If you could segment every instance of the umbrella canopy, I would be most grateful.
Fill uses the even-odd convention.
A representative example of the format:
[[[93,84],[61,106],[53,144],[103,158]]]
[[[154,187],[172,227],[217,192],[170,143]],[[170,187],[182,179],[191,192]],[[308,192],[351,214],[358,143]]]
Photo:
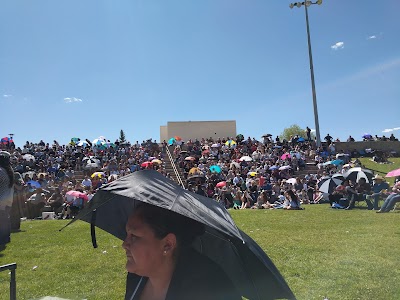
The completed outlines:
[[[271,137],[273,135],[271,134],[266,134],[262,135],[263,138],[267,137]]]
[[[12,143],[13,141],[11,138],[7,137],[2,137],[0,142],[1,144],[5,144]]]
[[[92,224],[92,237],[95,245],[94,225],[112,234],[122,240],[126,237],[125,225],[135,206],[136,201],[143,202],[163,208],[182,215],[205,225],[205,232],[193,242],[192,247],[201,254],[208,257],[220,266],[237,288],[241,295],[249,299],[295,299],[294,295],[277,269],[262,249],[248,236],[237,227],[228,212],[215,201],[211,199],[185,190],[161,174],[155,171],[146,170],[130,174],[102,187],[87,205],[70,224],[79,219]]]
[[[170,138],[168,141],[168,145],[174,145],[172,144],[176,143],[176,139],[174,138]]]
[[[229,140],[225,142],[225,145],[234,148],[232,147],[236,147],[237,144],[236,141],[232,140]]]
[[[216,165],[211,165],[213,166],[209,166],[211,167],[209,168],[212,173],[221,173],[221,171],[222,171],[220,166]]]
[[[97,169],[101,167],[101,163],[99,159],[93,157],[87,158],[87,157],[82,160],[84,164],[84,167],[82,167],[86,170]]]
[[[297,140],[297,142],[305,142],[305,139],[303,137],[299,137]]]
[[[23,157],[23,159],[27,160],[25,161],[30,161],[31,160],[35,161],[35,157],[31,154],[25,154],[21,157]]]
[[[105,177],[105,173],[103,172],[95,172],[90,176],[93,178],[101,178]]]
[[[88,200],[88,196],[86,194],[79,191],[72,190],[67,192],[66,191],[66,195],[72,196],[70,197],[66,197],[68,203],[68,200],[71,200],[72,203],[74,197],[75,198],[80,198],[86,201]]]
[[[158,159],[154,159],[150,161],[154,164],[158,164],[156,165],[162,164],[162,161]]]
[[[192,161],[196,160],[196,158],[191,156],[186,157],[184,160],[187,161]]]
[[[372,139],[372,135],[368,133],[367,133],[363,135],[362,138],[367,139]]]
[[[178,141],[182,141],[182,138],[179,136],[174,136],[175,140]]]
[[[211,145],[212,148],[216,148],[220,147],[220,144],[219,143],[215,143]]]
[[[240,157],[239,161],[244,161],[248,162],[252,161],[252,158],[249,156],[244,156]]]
[[[291,169],[291,166],[287,165],[279,167],[279,170],[286,170]]]
[[[268,169],[271,170],[273,170],[271,171],[278,169],[279,167],[275,165],[272,166]]]
[[[400,176],[400,167],[399,169],[393,170],[388,173],[387,174],[385,177],[395,177]]]
[[[193,167],[189,170],[188,174],[191,175],[197,174],[201,172],[200,171],[199,168],[195,167]]]
[[[328,178],[323,178],[318,184],[318,188],[320,192],[331,194],[332,194],[338,185],[342,185],[340,184],[344,181],[336,177],[337,178],[331,177],[326,177]]]
[[[294,184],[296,183],[296,178],[290,178],[286,180],[287,183]]]
[[[89,143],[85,141],[81,140],[83,141],[79,141],[77,144],[77,146],[78,146],[86,148],[88,145],[89,147]]]
[[[284,153],[281,157],[282,160],[284,160],[292,157],[291,156],[289,153]]]
[[[153,166],[153,163],[148,161],[144,162],[140,165],[142,166],[140,167],[149,168]]]
[[[26,182],[26,184],[30,184],[32,187],[36,188],[40,188],[41,186],[41,185],[38,181],[30,180]]]
[[[328,163],[336,166],[338,166],[344,163],[344,161],[340,159],[336,159],[336,160],[331,161]]]
[[[350,180],[354,182],[358,182],[360,178],[365,178],[368,183],[372,183],[372,179],[374,175],[372,171],[367,169],[364,169],[360,167],[355,167],[346,171],[343,175],[346,178],[344,179]]]
[[[230,166],[232,169],[232,166],[235,166],[236,168],[240,168],[240,164],[237,162],[231,162]]]
[[[253,177],[257,175],[257,172],[253,171],[251,171],[246,174]]]
[[[94,139],[92,142],[92,146],[94,147],[98,146],[97,147],[104,145],[102,144],[105,144],[105,141],[102,139],[97,138],[99,139]]]
[[[226,181],[220,181],[222,182],[218,182],[216,185],[216,187],[220,187],[219,188],[226,186]]]

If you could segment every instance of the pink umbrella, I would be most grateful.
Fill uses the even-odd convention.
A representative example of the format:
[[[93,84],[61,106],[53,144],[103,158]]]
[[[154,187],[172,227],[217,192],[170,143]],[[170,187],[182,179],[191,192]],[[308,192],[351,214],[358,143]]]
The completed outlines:
[[[282,160],[284,160],[292,157],[291,156],[289,153],[284,153],[281,157]]]
[[[220,187],[218,188],[226,186],[226,182],[224,181],[222,181],[218,183],[217,182],[216,187]]]
[[[80,198],[86,201],[88,201],[88,196],[84,193],[77,191],[72,190],[70,191],[69,191],[65,194],[71,196],[72,198],[67,197],[67,202],[72,201],[74,197],[75,198]]]
[[[393,170],[388,173],[385,177],[395,177],[400,176],[400,167],[399,169]]]

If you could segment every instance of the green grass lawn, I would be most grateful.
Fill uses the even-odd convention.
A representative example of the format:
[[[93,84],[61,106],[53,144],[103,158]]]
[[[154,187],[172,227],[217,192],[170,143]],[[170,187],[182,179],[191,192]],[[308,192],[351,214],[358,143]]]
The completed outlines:
[[[307,206],[304,211],[262,210],[231,210],[231,214],[238,226],[256,240],[277,266],[294,292],[298,299],[359,299],[399,299],[400,291],[400,211],[383,214],[377,214],[364,208],[348,211],[331,209],[325,204]],[[12,234],[12,241],[4,250],[0,251],[0,265],[17,261],[17,299],[35,299],[45,296],[56,296],[74,299],[123,299],[125,286],[124,253],[121,247],[122,242],[101,230],[97,230],[99,248],[94,249],[91,244],[89,224],[79,221],[66,228],[61,232],[57,231],[68,221],[55,220],[22,222],[22,232]],[[0,299],[8,299],[9,277],[8,272],[1,272],[0,277]]]
[[[384,177],[389,172],[393,170],[398,169],[400,168],[400,158],[390,158],[388,159],[390,163],[380,164],[382,163],[377,163],[371,160],[371,158],[360,158],[360,160],[365,167],[371,170],[376,174],[378,174]],[[387,182],[393,185],[394,181],[394,178],[386,178]]]

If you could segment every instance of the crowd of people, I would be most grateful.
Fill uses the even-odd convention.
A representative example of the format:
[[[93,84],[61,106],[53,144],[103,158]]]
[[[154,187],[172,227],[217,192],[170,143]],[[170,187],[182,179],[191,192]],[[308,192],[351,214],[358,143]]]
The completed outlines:
[[[356,201],[366,201],[369,208],[378,209],[379,198],[388,187],[378,190],[373,188],[378,180],[370,183],[343,181],[346,188],[326,193],[319,190],[319,183],[329,175],[346,172],[349,168],[361,165],[352,153],[337,152],[331,136],[327,134],[324,145],[318,148],[307,132],[307,138],[295,136],[283,141],[266,134],[261,141],[249,137],[245,139],[242,135],[224,138],[206,138],[184,141],[178,137],[159,143],[152,139],[138,143],[112,143],[101,137],[94,141],[74,139],[67,145],[61,145],[55,140],[52,144],[41,141],[37,143],[27,142],[21,147],[16,147],[13,143],[0,146],[10,154],[9,160],[15,175],[14,194],[14,203],[11,213],[14,221],[13,228],[18,227],[20,218],[40,218],[43,212],[54,212],[57,218],[71,218],[90,200],[101,186],[120,177],[142,169],[155,169],[166,176],[172,178],[172,171],[166,169],[165,161],[167,147],[172,154],[174,162],[180,171],[187,189],[194,192],[214,199],[227,208],[242,209],[280,209],[299,210],[307,204],[327,202],[338,204],[345,192],[348,199],[347,208],[352,209]],[[317,169],[311,172],[307,169],[310,164],[316,165]],[[296,176],[299,172],[305,175]],[[371,198],[375,204],[370,203]]]

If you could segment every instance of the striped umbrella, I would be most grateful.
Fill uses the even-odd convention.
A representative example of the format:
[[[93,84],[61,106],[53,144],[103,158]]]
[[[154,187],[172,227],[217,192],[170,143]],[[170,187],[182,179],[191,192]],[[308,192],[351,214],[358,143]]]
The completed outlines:
[[[365,178],[368,183],[372,183],[372,179],[374,175],[372,171],[367,169],[364,169],[360,167],[355,167],[350,169],[343,174],[345,178],[345,179],[350,180],[353,182],[358,182],[360,178]]]
[[[330,177],[324,177],[326,178],[322,178],[320,182],[318,184],[318,188],[320,192],[331,194],[335,189],[335,188],[343,182],[343,180],[342,180],[337,177],[336,178]]]

